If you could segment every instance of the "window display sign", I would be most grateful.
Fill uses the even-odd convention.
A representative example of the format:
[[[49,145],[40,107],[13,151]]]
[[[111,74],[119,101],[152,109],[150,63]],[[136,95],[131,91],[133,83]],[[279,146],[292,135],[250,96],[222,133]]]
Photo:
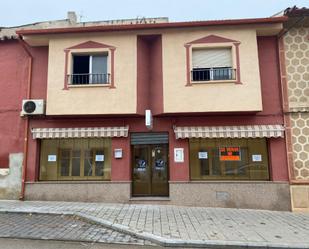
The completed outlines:
[[[95,159],[96,162],[100,162],[104,161],[104,155],[97,155],[96,154]]]
[[[219,149],[219,153],[220,161],[239,161],[241,160],[240,147],[220,147]]]
[[[182,148],[174,148],[174,161],[177,162],[184,162],[184,149]]]
[[[114,158],[118,159],[122,158],[123,151],[121,150],[123,149],[114,149]]]
[[[252,155],[252,161],[255,162],[261,162],[262,160],[262,155],[258,154],[254,154],[256,155]]]
[[[208,152],[198,152],[198,158],[201,159],[208,159]]]
[[[56,162],[57,160],[57,156],[55,155],[48,155],[48,162]]]

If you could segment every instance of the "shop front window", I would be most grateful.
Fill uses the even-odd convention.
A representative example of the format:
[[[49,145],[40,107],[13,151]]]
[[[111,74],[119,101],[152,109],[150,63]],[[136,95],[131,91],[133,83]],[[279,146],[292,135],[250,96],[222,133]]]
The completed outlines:
[[[235,138],[231,139],[190,139],[190,174],[192,180],[269,180],[268,157],[266,139],[261,138],[251,139],[238,139]]]
[[[110,180],[111,162],[111,140],[108,138],[86,138],[84,139],[46,139],[41,141],[40,173],[40,180],[85,180]]]

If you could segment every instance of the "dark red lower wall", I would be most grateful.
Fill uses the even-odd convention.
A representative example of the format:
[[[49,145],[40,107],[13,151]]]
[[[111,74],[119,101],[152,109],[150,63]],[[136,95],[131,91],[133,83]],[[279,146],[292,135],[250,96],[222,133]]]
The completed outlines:
[[[244,116],[242,117],[228,116],[217,117],[191,117],[175,118],[167,117],[155,118],[153,131],[160,132],[169,132],[170,159],[169,166],[170,181],[189,181],[189,145],[187,139],[176,139],[173,129],[174,125],[182,126],[215,125],[241,125],[264,124],[282,124],[281,118],[269,117],[271,118]],[[144,124],[144,118],[122,118],[106,119],[102,118],[90,119],[77,119],[67,118],[67,119],[31,120],[30,124],[30,128],[43,127],[93,127],[116,126],[129,126],[129,132],[146,132],[148,131]],[[269,156],[271,177],[273,181],[288,181],[288,176],[285,152],[284,138],[272,138],[267,141],[269,141]],[[112,159],[112,181],[131,181],[131,163],[130,138],[112,138],[112,149],[118,148],[122,148],[124,153],[122,159]],[[39,140],[35,140],[29,137],[27,181],[35,181],[38,179],[39,159]],[[184,148],[185,158],[184,163],[174,163],[174,148]],[[252,122],[253,119],[257,122]]]

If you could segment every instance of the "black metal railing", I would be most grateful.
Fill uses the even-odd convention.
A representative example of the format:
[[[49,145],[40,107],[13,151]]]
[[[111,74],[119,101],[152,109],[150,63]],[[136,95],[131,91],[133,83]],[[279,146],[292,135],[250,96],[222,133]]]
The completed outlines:
[[[193,69],[191,72],[191,80],[194,81],[214,81],[231,80],[235,80],[236,78],[236,69],[224,67],[225,68],[203,68]]]
[[[110,82],[110,74],[70,74],[72,75],[68,75],[68,84],[73,85],[79,85],[96,84],[109,84]]]

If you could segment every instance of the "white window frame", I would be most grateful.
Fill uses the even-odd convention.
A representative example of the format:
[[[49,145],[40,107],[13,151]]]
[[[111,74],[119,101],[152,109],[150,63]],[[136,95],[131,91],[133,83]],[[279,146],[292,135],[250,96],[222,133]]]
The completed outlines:
[[[229,48],[231,49],[231,68],[234,69],[236,68],[236,50],[234,45],[232,44],[234,43],[217,43],[215,44],[195,44],[190,47],[190,72],[192,72],[194,68],[193,67],[193,50],[196,49],[202,49]],[[208,81],[193,81],[191,77],[189,81],[193,84],[206,83],[214,82],[212,83],[223,82],[236,82],[237,80],[237,75],[236,77],[235,75],[236,79],[228,80],[214,80],[213,68],[211,68],[210,71],[210,80]],[[229,76],[231,79],[232,75],[232,69],[229,73]]]
[[[68,66],[70,74],[73,75],[74,56],[82,55],[87,56],[89,56],[89,74],[93,73],[92,72],[92,58],[90,59],[93,55],[106,55],[107,57],[107,67],[106,65],[107,75],[109,75],[111,78],[111,61],[110,50],[108,49],[86,49],[83,51],[80,50],[82,49],[73,49],[69,51],[69,55]],[[111,82],[109,82],[105,84],[95,84],[90,83],[92,80],[91,78],[91,81],[89,76],[89,84],[81,85],[71,85],[68,87],[77,87],[81,86],[85,87],[91,85],[110,86]]]

